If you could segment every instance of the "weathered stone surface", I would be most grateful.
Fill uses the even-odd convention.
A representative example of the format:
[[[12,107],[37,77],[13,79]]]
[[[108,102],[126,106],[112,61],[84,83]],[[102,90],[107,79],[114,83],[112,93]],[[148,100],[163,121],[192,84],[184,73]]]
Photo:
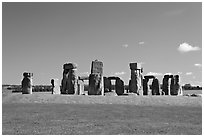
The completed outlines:
[[[111,80],[109,78],[105,77],[103,77],[104,79],[104,92],[111,92]]]
[[[77,69],[71,69],[69,70],[68,81],[68,94],[76,94],[77,96],[78,92],[78,87],[77,82],[78,78],[77,73]]]
[[[102,80],[101,74],[97,73],[93,73],[95,74],[90,74],[89,77],[89,86],[88,95],[100,95],[103,93],[101,92],[102,90],[101,82]]]
[[[142,89],[143,85],[142,87],[143,79],[142,72],[142,68],[140,63],[131,63],[129,64],[131,71],[131,81],[129,81],[129,88],[130,92],[131,92],[135,93],[139,95],[143,95],[143,87]]]
[[[21,83],[22,87],[22,94],[32,94],[32,87],[33,83],[32,82],[33,73],[29,73],[25,72],[23,74],[24,77]]]
[[[96,60],[94,61],[92,61],[91,70],[91,74],[96,73],[103,74],[103,62]]]
[[[130,63],[129,65],[131,70],[142,69],[141,64],[142,63]]]
[[[78,79],[77,68],[76,70],[77,65],[73,63],[67,63],[69,64],[64,64],[63,67],[64,68],[63,73],[62,85],[62,89],[61,93],[64,94],[79,94],[78,91],[78,85],[77,83]]]
[[[119,95],[125,94],[124,93],[124,83],[119,77],[117,80],[116,78],[115,86],[116,90],[116,94]]]
[[[143,79],[143,95],[148,95],[148,89],[149,91],[148,83],[149,79],[145,79],[147,78]]]
[[[177,95],[177,93],[175,91],[175,81],[174,76],[172,79],[171,77],[170,90],[170,95]]]
[[[168,86],[169,82],[168,84],[169,79],[169,75],[164,75],[163,80],[162,84],[163,82],[162,87],[162,91],[166,94],[164,95],[168,95]]]
[[[152,87],[152,95],[160,95],[160,84],[158,79],[156,77],[154,80],[153,78]]]
[[[52,94],[60,94],[60,89],[59,80],[57,79],[53,79],[51,80],[52,88]]]
[[[68,69],[66,70],[72,69],[76,69],[77,68],[77,64],[73,63],[68,63],[63,65],[63,69]]]
[[[79,95],[85,95],[84,86],[84,81],[82,80],[78,80],[78,91]]]
[[[88,94],[91,95],[104,95],[104,87],[103,72],[103,63],[101,61],[95,60],[96,61],[92,61],[91,68],[91,74],[89,76],[89,90]]]
[[[146,79],[155,79],[155,76],[151,75],[147,75],[143,77]]]
[[[175,94],[178,95],[183,95],[182,86],[180,84],[179,75],[175,75],[174,78],[175,81],[174,86]]]

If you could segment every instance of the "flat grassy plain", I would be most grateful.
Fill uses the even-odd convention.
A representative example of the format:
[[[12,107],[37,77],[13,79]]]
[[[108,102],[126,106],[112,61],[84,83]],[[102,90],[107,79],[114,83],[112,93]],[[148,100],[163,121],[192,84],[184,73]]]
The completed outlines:
[[[34,93],[31,95],[23,95],[20,93],[12,93],[9,91],[4,91],[2,95],[2,135],[15,135],[19,134],[34,135],[99,135],[116,135],[120,134],[125,135],[135,135],[139,134],[143,135],[147,134],[148,135],[158,134],[165,135],[202,135],[202,97],[172,96],[136,96],[131,94],[127,96],[85,96],[63,95],[52,95],[49,93]]]

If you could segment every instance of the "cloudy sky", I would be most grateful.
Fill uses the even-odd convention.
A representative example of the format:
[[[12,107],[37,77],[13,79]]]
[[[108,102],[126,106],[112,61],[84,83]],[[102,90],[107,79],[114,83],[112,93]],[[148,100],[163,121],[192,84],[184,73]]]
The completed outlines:
[[[20,84],[22,79],[22,73],[25,71],[33,72],[34,76],[33,80],[34,84],[50,84],[50,79],[55,78],[62,79],[62,67],[64,63],[73,62],[78,64],[78,71],[79,75],[87,75],[90,73],[91,61],[97,59],[104,62],[104,76],[118,76],[124,80],[127,85],[130,78],[129,62],[141,62],[144,69],[143,75],[156,75],[161,81],[164,74],[169,73],[181,75],[182,84],[186,83],[190,83],[194,85],[201,85],[202,77],[202,3],[134,3],[2,3],[2,84]]]

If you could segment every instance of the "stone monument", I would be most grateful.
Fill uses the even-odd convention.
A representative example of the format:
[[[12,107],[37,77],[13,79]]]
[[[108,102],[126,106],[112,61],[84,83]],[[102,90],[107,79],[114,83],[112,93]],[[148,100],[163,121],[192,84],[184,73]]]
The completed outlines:
[[[22,94],[32,94],[32,90],[33,80],[32,82],[33,73],[24,72],[23,75],[24,77],[21,84],[22,86]]]
[[[101,61],[95,60],[96,61],[92,61],[91,68],[91,74],[89,76],[89,86],[88,95],[104,95],[103,74],[103,63]]]

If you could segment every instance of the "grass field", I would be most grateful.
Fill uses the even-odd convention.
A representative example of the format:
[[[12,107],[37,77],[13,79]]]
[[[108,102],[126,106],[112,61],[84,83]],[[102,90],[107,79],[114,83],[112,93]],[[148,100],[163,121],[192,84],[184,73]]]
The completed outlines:
[[[2,135],[9,135],[23,134],[32,135],[43,134],[47,135],[70,134],[79,135],[83,134],[106,135],[116,135],[121,134],[126,135],[143,134],[141,135],[150,134],[159,134],[170,135],[174,134],[181,135],[179,134],[188,135],[202,135],[202,97],[172,96],[143,96],[145,97],[131,95],[129,96],[83,96],[61,95],[52,95],[49,93],[34,93],[31,95],[23,95],[19,93],[12,93],[7,92],[2,94]]]

